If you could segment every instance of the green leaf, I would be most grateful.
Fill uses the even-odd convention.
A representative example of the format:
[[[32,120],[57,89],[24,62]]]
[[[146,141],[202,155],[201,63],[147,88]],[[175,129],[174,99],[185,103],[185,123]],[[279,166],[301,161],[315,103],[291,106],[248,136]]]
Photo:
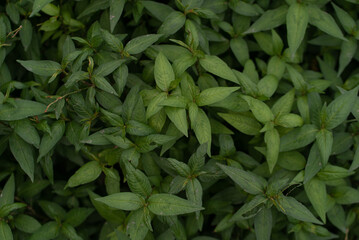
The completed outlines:
[[[0,238],[3,240],[13,240],[13,235],[10,227],[5,221],[1,220],[0,223]]]
[[[242,96],[242,97],[248,104],[250,109],[257,120],[263,123],[266,123],[271,121],[274,120],[274,116],[272,112],[268,106],[263,102],[259,100],[249,96]]]
[[[178,11],[174,11],[167,16],[163,23],[158,30],[159,35],[160,34],[167,35],[171,35],[175,33],[182,28],[185,23],[186,19],[186,17],[183,13]]]
[[[333,100],[329,105],[328,105],[326,113],[327,112],[324,124],[325,124],[326,129],[330,130],[336,127],[345,121],[350,113],[356,99],[358,91],[358,87],[356,88],[351,90],[344,93],[338,97]]]
[[[153,213],[157,215],[164,216],[171,216],[190,213],[192,212],[199,211],[204,209],[203,207],[199,206],[195,203],[181,198],[174,195],[162,193],[163,194],[155,194],[149,197],[148,202],[148,209]]]
[[[150,196],[152,192],[152,188],[150,182],[148,178],[143,172],[139,170],[134,168],[131,164],[127,163],[126,164],[126,173],[127,171],[126,177],[130,188],[133,193],[139,194],[144,197],[146,197]]]
[[[262,127],[261,126],[254,117],[246,115],[239,113],[219,113],[217,114],[221,117],[231,125],[238,130],[243,133],[249,135],[258,135]]]
[[[11,204],[14,202],[15,186],[15,182],[14,175],[12,174],[6,183],[2,190],[2,192],[0,196],[0,207],[2,207],[6,205]]]
[[[28,215],[22,214],[20,214],[15,217],[14,222],[15,227],[23,232],[28,233],[33,233],[38,230],[41,226],[41,224],[34,218]]]
[[[171,121],[176,127],[179,130],[187,137],[188,135],[188,126],[186,110],[182,108],[172,107],[165,107],[165,111],[167,115]]]
[[[104,77],[94,75],[92,78],[97,88],[98,88],[104,91],[114,95],[118,96],[117,92],[116,91],[112,86]]]
[[[141,1],[141,4],[156,18],[162,22],[164,22],[168,16],[169,15],[174,12],[173,8],[166,4],[154,1]]]
[[[149,229],[147,227],[144,220],[145,216],[145,213],[144,208],[141,208],[131,213],[131,214],[128,221],[127,228],[126,230],[129,235],[131,240],[141,240],[145,239],[146,235],[147,234]]]
[[[296,2],[292,4],[291,4],[288,10],[286,17],[287,35],[288,43],[291,54],[292,58],[304,39],[305,34],[309,19],[308,10],[307,10],[305,5],[297,2]]]
[[[155,62],[154,71],[154,75],[156,83],[157,86],[163,91],[168,91],[170,86],[171,82],[175,80],[175,76],[171,65],[165,55],[161,52],[157,55]]]
[[[344,29],[348,34],[352,34],[356,29],[357,27],[357,25],[354,20],[349,14],[349,13],[340,8],[332,2],[333,3],[331,3],[336,13],[336,14]]]
[[[228,66],[223,60],[216,56],[210,55],[205,55],[205,57],[200,59],[199,61],[201,66],[207,71],[222,78],[238,84],[238,81],[232,70]]]
[[[332,132],[325,129],[321,129],[316,135],[316,139],[321,156],[322,165],[325,166],[327,163],[330,155],[331,155],[333,143],[333,136]]]
[[[273,129],[270,130],[265,132],[264,139],[265,142],[267,146],[266,157],[270,173],[272,173],[278,159],[280,143],[280,136],[277,130],[273,128]]]
[[[277,200],[277,204],[276,206],[278,210],[289,216],[304,222],[309,222],[317,224],[322,224],[319,220],[315,218],[311,212],[301,203],[299,202],[294,198],[281,195]]]
[[[9,216],[11,212],[12,212],[19,209],[23,208],[27,206],[25,203],[11,203],[13,204],[8,204],[4,206],[3,205],[0,209],[0,217],[4,218],[5,217]]]
[[[76,227],[82,224],[86,219],[89,216],[93,213],[94,209],[90,208],[73,208],[68,212],[66,213],[65,222],[66,223],[70,224],[71,226]]]
[[[242,170],[238,168],[228,166],[220,164],[217,164],[229,177],[245,191],[251,194],[257,195],[256,194],[264,193],[267,183],[265,179],[253,173]]]
[[[324,223],[326,223],[327,200],[327,194],[326,187],[325,183],[317,178],[312,178],[312,179],[304,184],[304,187],[306,194],[314,208],[323,222]]]
[[[25,61],[21,60],[17,60],[18,64],[19,63],[25,68],[29,71],[35,74],[46,77],[49,77],[58,72],[61,72],[62,70],[61,65],[58,63],[53,61],[47,60],[27,60]]]
[[[126,51],[130,54],[136,54],[140,53],[144,51],[159,39],[162,35],[163,34],[149,34],[134,38],[127,43],[124,49]]]
[[[46,201],[47,200],[42,200],[38,202],[41,208],[45,213],[47,216],[53,219],[58,219],[62,220],[65,218],[66,212],[60,205],[54,202]]]
[[[74,187],[91,182],[97,179],[98,178],[102,171],[101,165],[96,161],[90,161],[79,168],[75,173],[75,174],[70,177],[67,183],[68,188],[69,187]]]
[[[296,114],[288,113],[290,114],[283,114],[278,117],[275,122],[278,125],[283,127],[290,128],[299,127],[303,125],[303,121],[302,117]]]
[[[280,142],[280,152],[282,152],[289,151],[301,148],[309,144],[315,140],[318,130],[316,126],[307,124],[299,128],[297,128],[293,130],[281,137]]]
[[[45,134],[41,140],[39,151],[39,155],[38,159],[39,159],[43,158],[46,154],[50,152],[52,149],[60,140],[64,134],[65,130],[65,123],[63,120],[59,120],[52,125],[51,130],[51,136],[49,133],[45,133]]]
[[[19,164],[20,166],[33,182],[34,179],[34,173],[35,169],[34,158],[33,153],[34,155],[33,147],[22,139],[15,133],[10,136],[9,141],[10,149],[15,158]]]
[[[230,220],[231,221],[236,221],[243,220],[249,218],[244,216],[245,214],[250,212],[254,209],[268,201],[268,199],[263,195],[259,194],[254,197],[248,202],[241,206],[241,208],[234,214]]]
[[[341,187],[336,187],[331,193],[331,195],[337,203],[343,205],[347,205],[354,204],[359,202],[359,192],[357,189],[346,186],[339,186]]]
[[[295,90],[293,89],[289,91],[277,100],[271,109],[272,113],[277,117],[283,114],[287,114],[291,111],[295,96]]]
[[[106,62],[102,64],[94,70],[93,75],[95,75],[99,76],[104,77],[112,73],[118,68],[125,62],[128,61],[124,59],[120,59],[118,60],[117,60]]]
[[[44,7],[48,4],[54,0],[35,0],[33,4],[32,11],[30,15],[30,18],[35,15]]]
[[[254,221],[254,227],[255,231],[256,239],[261,240],[270,240],[272,228],[272,215],[271,208],[264,208],[255,216]]]
[[[236,13],[245,16],[250,16],[250,17],[254,16],[258,16],[260,12],[258,8],[256,8],[256,6],[243,1],[235,0],[229,2],[229,7]]]
[[[45,113],[46,106],[43,104],[38,102],[26,100],[19,99],[15,99],[13,103],[11,104],[8,103],[0,104],[0,120],[5,121],[10,121],[19,120],[32,116],[40,115],[44,113]]]
[[[111,32],[113,32],[122,14],[122,13],[126,0],[110,0],[110,14],[109,18],[110,22],[110,26]]]
[[[339,59],[339,63],[338,76],[341,75],[344,70],[348,65],[351,61],[355,54],[357,49],[357,41],[355,38],[351,37],[346,41],[343,41],[341,46],[341,50]]]
[[[233,92],[239,89],[239,87],[212,87],[214,88],[210,88],[206,89],[200,93],[200,95],[196,98],[196,102],[198,106],[203,106],[212,104],[220,101],[224,99],[230,95]]]
[[[56,221],[51,221],[47,223],[46,223],[39,228],[34,234],[33,233],[29,239],[30,240],[48,240],[53,239],[57,237],[59,233],[59,228],[58,223],[54,222]]]
[[[22,28],[19,34],[20,34],[20,39],[23,46],[25,50],[26,51],[27,51],[29,46],[30,46],[32,39],[32,34],[33,30],[32,29],[32,25],[30,21],[26,19],[24,19],[21,24],[22,26]]]
[[[230,40],[230,47],[238,62],[243,66],[245,63],[249,58],[249,52],[247,42],[242,38],[238,37]]]
[[[268,10],[263,14],[262,14],[260,18],[249,27],[243,34],[248,34],[263,31],[269,30],[277,27],[283,24],[286,20],[286,16],[288,9],[289,8],[285,5],[282,6],[272,10]]]
[[[76,231],[74,227],[66,223],[63,223],[61,227],[61,232],[63,235],[69,239],[76,240],[82,240],[82,237],[79,236]]]
[[[109,206],[114,208],[129,211],[133,211],[143,207],[144,203],[145,203],[143,198],[139,195],[134,193],[128,192],[123,192],[121,193],[117,193],[106,196],[107,197],[96,198],[96,202],[97,201],[104,203]]]
[[[167,160],[172,169],[176,171],[180,176],[184,177],[188,177],[190,174],[190,168],[184,163],[172,158],[167,158]]]
[[[198,112],[196,117],[195,120],[191,120],[192,128],[194,131],[199,144],[202,144],[207,143],[207,151],[208,155],[212,155],[210,153],[211,142],[212,140],[211,131],[211,127],[210,122],[207,116],[203,110],[198,108]]]
[[[37,148],[39,148],[40,142],[40,137],[36,129],[31,123],[31,121],[27,119],[22,119],[24,120],[21,120],[14,122],[14,132],[24,140],[28,143],[33,145]]]
[[[343,40],[346,40],[337,24],[336,23],[333,17],[328,13],[324,11],[323,11],[318,7],[314,5],[308,5],[307,10],[308,10],[309,18],[309,23],[315,26],[322,31],[330,35]]]

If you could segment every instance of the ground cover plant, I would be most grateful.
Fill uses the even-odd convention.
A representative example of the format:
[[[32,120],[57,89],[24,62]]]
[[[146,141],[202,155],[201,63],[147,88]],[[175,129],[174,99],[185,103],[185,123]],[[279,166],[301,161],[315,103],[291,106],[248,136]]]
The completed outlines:
[[[357,41],[359,37],[359,2],[355,0],[182,0],[160,1],[130,0],[9,0],[0,2],[0,240],[92,239],[107,240],[192,239],[196,240],[233,239],[309,239],[359,239],[359,146],[359,77]]]

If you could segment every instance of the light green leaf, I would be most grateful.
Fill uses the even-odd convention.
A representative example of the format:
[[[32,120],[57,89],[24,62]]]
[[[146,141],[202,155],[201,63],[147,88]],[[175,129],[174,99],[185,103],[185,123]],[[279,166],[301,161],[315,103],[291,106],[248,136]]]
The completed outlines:
[[[210,88],[206,89],[200,93],[200,95],[196,98],[196,102],[198,106],[203,106],[212,104],[220,101],[224,99],[230,95],[233,92],[239,89],[239,87],[212,87],[214,88]]]
[[[45,6],[49,3],[53,1],[54,0],[35,0],[33,4],[32,11],[30,15],[30,18],[36,14]]]
[[[169,15],[174,12],[173,8],[166,4],[154,1],[141,1],[141,4],[156,18],[162,22],[166,21],[165,20],[168,16]]]
[[[247,115],[239,113],[219,113],[217,114],[221,117],[231,125],[238,130],[243,133],[249,135],[258,135],[262,127],[261,126],[254,117]]]
[[[186,110],[182,108],[170,107],[165,107],[165,111],[170,120],[171,120],[178,130],[180,130],[187,138],[188,134],[188,126]]]
[[[278,159],[280,143],[280,136],[277,130],[273,128],[273,129],[270,130],[265,132],[264,139],[265,142],[267,146],[266,157],[270,173],[272,173]]]
[[[230,47],[238,62],[243,66],[245,65],[245,63],[249,58],[249,52],[247,42],[242,38],[238,37],[230,40]]]
[[[351,90],[344,93],[338,97],[333,100],[328,106],[327,108],[325,122],[324,122],[326,129],[330,130],[336,127],[346,120],[351,111],[352,107],[353,106],[357,96],[358,91],[358,87],[356,88]]]
[[[202,144],[207,143],[207,151],[208,155],[211,155],[210,151],[212,138],[211,135],[211,127],[210,122],[206,114],[202,109],[198,109],[198,111],[197,116],[195,120],[191,120],[192,129],[194,130],[196,137],[199,143]]]
[[[290,113],[286,114],[283,114],[278,117],[277,118],[275,121],[276,124],[279,125],[283,127],[290,128],[299,127],[303,125],[303,121],[302,117],[296,114]]]
[[[205,57],[200,59],[199,61],[201,66],[207,71],[222,78],[238,84],[238,81],[232,70],[228,66],[223,60],[216,56],[210,55],[205,55]]]
[[[174,195],[162,193],[163,194],[155,194],[151,196],[148,200],[148,209],[153,213],[157,215],[164,216],[171,216],[190,213],[192,212],[199,211],[204,209],[203,207],[199,206],[195,203],[181,198]]]
[[[126,229],[126,230],[129,235],[131,240],[141,240],[145,239],[146,235],[147,234],[149,230],[146,225],[144,220],[145,216],[145,213],[144,208],[141,208],[131,213],[128,222]]]
[[[69,179],[66,186],[70,187],[74,187],[91,182],[97,179],[101,173],[102,172],[102,168],[100,164],[96,161],[90,161],[79,168]]]
[[[245,191],[249,193],[254,195],[262,193],[264,193],[267,183],[265,179],[251,172],[249,172],[242,170],[238,168],[228,166],[220,164],[217,165],[236,183]]]
[[[127,43],[124,49],[126,51],[130,54],[136,54],[140,53],[144,51],[159,39],[162,35],[163,34],[148,34],[146,35],[145,35],[134,38]]]
[[[326,12],[321,10],[318,6],[314,5],[308,5],[307,10],[308,10],[309,18],[309,23],[315,26],[322,31],[330,35],[343,40],[346,40],[337,24],[336,23],[334,19],[330,14]]]
[[[151,195],[152,189],[150,182],[147,176],[141,171],[133,167],[132,164],[126,163],[126,172],[127,172],[126,176],[128,183],[128,184],[132,192],[140,195],[144,197],[147,197]]]
[[[283,114],[287,114],[291,111],[295,96],[295,90],[293,89],[289,91],[284,95],[278,99],[272,107],[271,109],[274,115],[277,117]]]
[[[161,52],[157,55],[155,62],[154,71],[154,75],[156,83],[157,86],[163,91],[168,91],[170,86],[171,82],[175,80],[175,75],[171,65],[165,55]]]
[[[274,116],[270,108],[263,102],[259,100],[249,96],[242,96],[242,97],[248,104],[250,108],[250,109],[257,120],[263,123],[266,123],[271,121],[274,120]]]
[[[330,155],[331,155],[333,143],[333,136],[332,132],[325,129],[321,129],[316,135],[316,139],[321,156],[322,165],[325,166],[327,163]]]
[[[19,164],[20,166],[33,182],[34,179],[34,174],[35,168],[33,152],[33,148],[30,144],[26,142],[16,134],[15,133],[10,136],[9,141],[10,149],[15,158]]]
[[[17,60],[18,64],[19,63],[25,68],[29,71],[34,73],[35,74],[46,77],[49,77],[58,72],[61,72],[62,70],[61,65],[58,63],[53,61],[47,60],[24,60],[26,61],[21,60]]]
[[[13,235],[10,227],[5,221],[1,220],[0,221],[0,239],[5,240],[13,240]]]
[[[336,14],[344,29],[348,34],[352,34],[356,29],[357,27],[357,25],[354,20],[350,15],[349,13],[340,8],[332,2],[333,3],[331,3],[336,13]]]
[[[299,47],[304,38],[304,37],[308,23],[309,17],[308,12],[305,5],[300,3],[295,2],[289,7],[288,12],[286,16],[287,35],[288,43],[291,54],[292,58]]]
[[[289,216],[304,222],[309,222],[317,224],[322,224],[319,220],[315,218],[311,212],[301,203],[296,200],[295,198],[282,195],[278,197],[277,204],[276,206],[278,210]]]
[[[281,137],[280,142],[280,152],[290,151],[293,150],[301,148],[309,144],[315,140],[318,130],[316,126],[307,124],[299,128],[297,128],[291,131],[285,135]]]
[[[327,194],[325,182],[322,181],[317,178],[312,178],[312,179],[304,184],[304,187],[306,194],[314,208],[323,222],[324,223],[326,223],[327,200],[328,199]]]
[[[117,193],[109,195],[105,197],[97,198],[94,200],[104,203],[109,206],[114,208],[128,211],[132,211],[136,210],[140,208],[144,205],[144,199],[140,196],[137,194],[130,192],[124,192],[120,193]]]

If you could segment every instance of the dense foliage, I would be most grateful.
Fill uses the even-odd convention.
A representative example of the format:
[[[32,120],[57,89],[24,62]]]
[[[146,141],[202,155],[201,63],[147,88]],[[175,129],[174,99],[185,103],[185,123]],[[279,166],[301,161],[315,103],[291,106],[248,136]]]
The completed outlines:
[[[231,239],[359,239],[359,100],[358,95],[359,77],[357,41],[359,37],[359,2],[355,0],[173,0],[166,2],[138,0],[7,0],[0,3],[0,240],[92,239],[107,240],[192,239],[196,240]]]

